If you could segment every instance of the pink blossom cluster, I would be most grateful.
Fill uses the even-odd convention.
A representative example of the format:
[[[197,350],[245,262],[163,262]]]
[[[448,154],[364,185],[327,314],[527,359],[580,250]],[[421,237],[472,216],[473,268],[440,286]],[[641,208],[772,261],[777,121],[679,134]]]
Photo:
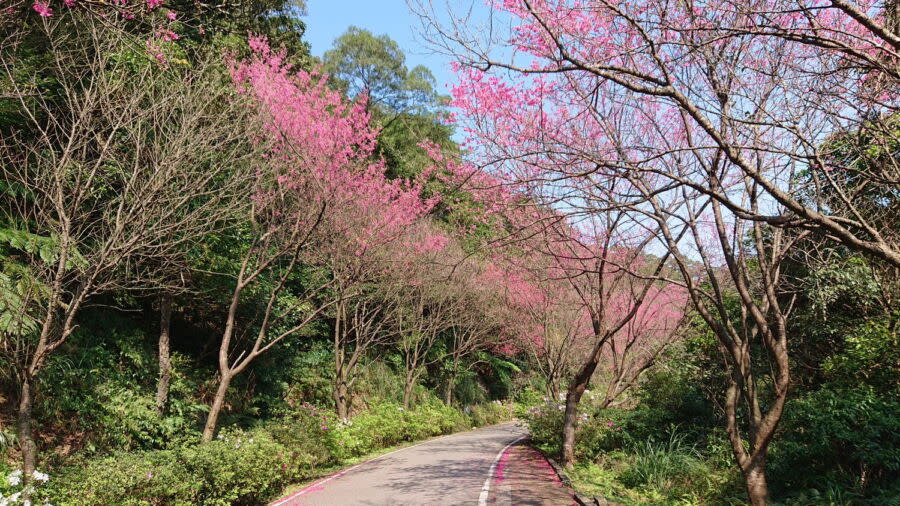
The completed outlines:
[[[707,177],[701,162],[680,156],[689,147],[702,158],[716,156],[714,133],[731,145],[746,146],[744,155],[774,184],[791,185],[790,167],[803,161],[810,147],[832,132],[853,130],[875,111],[893,115],[900,107],[900,92],[893,73],[898,51],[878,30],[888,26],[882,1],[868,0],[852,3],[857,12],[851,15],[827,0],[755,0],[748,2],[665,3],[651,0],[600,2],[577,0],[492,0],[489,4],[513,17],[507,48],[533,57],[513,74],[455,65],[459,81],[452,89],[454,116],[467,135],[467,149],[501,184],[558,206],[584,207],[598,187],[612,184],[620,195],[638,193],[622,175],[627,167],[641,166],[649,183],[659,188],[674,181],[703,185]],[[742,185],[742,171],[727,166],[720,178],[726,190]],[[746,123],[755,113],[760,118],[750,127],[724,129],[721,125]],[[686,101],[698,110],[696,118],[684,114]],[[732,96],[726,104],[719,104],[724,91]],[[719,61],[714,55],[730,55]]]
[[[248,42],[253,54],[247,59],[230,63],[232,77],[240,93],[250,96],[258,105],[264,130],[262,137],[271,144],[270,159],[276,174],[258,174],[262,181],[274,175],[274,186],[261,184],[252,197],[260,208],[281,205],[286,194],[302,200],[304,209],[325,209],[322,228],[328,237],[318,241],[312,253],[322,262],[345,254],[361,259],[373,251],[407,236],[412,226],[426,215],[437,202],[437,198],[422,199],[423,182],[387,178],[383,161],[374,155],[378,130],[372,127],[364,96],[353,103],[327,85],[327,76],[315,71],[295,70],[286,60],[285,51],[271,48],[266,37],[251,36]],[[448,244],[448,237],[436,232],[419,238],[411,251],[422,253],[440,250]],[[293,219],[321,219],[313,215],[303,215]]]

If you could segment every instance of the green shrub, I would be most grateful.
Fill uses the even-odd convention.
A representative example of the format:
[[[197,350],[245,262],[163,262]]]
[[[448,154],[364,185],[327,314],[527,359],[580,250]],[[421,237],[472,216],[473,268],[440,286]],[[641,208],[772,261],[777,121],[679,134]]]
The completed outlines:
[[[491,402],[478,404],[468,407],[468,413],[472,420],[473,426],[480,427],[497,424],[511,420],[514,416],[512,404],[504,404],[498,400]]]
[[[581,419],[576,427],[576,458],[594,460],[603,452],[613,451],[622,448],[629,436],[622,421],[624,415],[620,410],[608,409],[591,415],[582,415]]]
[[[666,442],[657,442],[650,440],[631,446],[630,453],[634,456],[627,470],[622,473],[622,483],[628,486],[650,485],[659,489],[668,488],[690,476],[704,474],[708,471],[695,447],[685,445],[684,437],[673,430]]]
[[[779,437],[773,443],[770,456],[771,482],[777,488],[788,490],[814,489],[821,491],[824,484],[838,485],[861,491],[865,489],[891,485],[900,472],[900,401],[879,396],[870,388],[861,387],[855,389],[837,390],[823,389],[790,401],[786,407]]]
[[[197,496],[197,485],[193,477],[177,458],[175,451],[164,450],[138,453],[117,453],[110,456],[79,462],[72,462],[58,473],[41,493],[40,497],[55,505],[90,505],[113,504],[133,505],[144,504],[187,504]]]
[[[545,453],[557,457],[561,454],[563,419],[563,411],[561,405],[547,403],[531,407],[526,413],[524,417],[529,428],[531,441],[538,448]]]
[[[333,454],[342,459],[367,454],[377,449],[389,447],[404,442],[422,439],[468,428],[467,420],[455,409],[436,401],[431,401],[409,411],[394,403],[381,403],[370,407],[368,411],[353,418],[347,423],[339,424],[328,433],[328,443]]]
[[[41,492],[41,497],[56,505],[94,505],[121,504],[125,505],[188,504],[221,505],[262,503],[280,491],[286,485],[303,477],[304,463],[300,454],[292,452],[265,431],[225,431],[213,442],[177,449],[118,454],[69,466]]]
[[[579,414],[576,424],[575,455],[577,460],[594,460],[601,452],[619,449],[630,439],[626,429],[627,412],[617,409],[606,409],[594,412],[586,412]],[[530,429],[532,442],[544,452],[554,456],[561,455],[564,414],[563,405],[545,404],[530,409],[525,417]]]
[[[235,431],[222,433],[219,440],[182,451],[180,457],[199,486],[198,502],[221,505],[236,504],[255,504],[264,502],[282,489],[288,484],[301,478],[306,464],[300,456],[277,442],[264,431],[243,432]]]
[[[526,387],[517,394],[515,398],[515,416],[522,419],[526,418],[529,410],[546,402],[542,393],[539,391],[531,387]]]
[[[267,428],[277,442],[290,449],[293,456],[312,471],[317,467],[333,463],[337,459],[328,442],[332,432],[332,428],[337,426],[337,417],[333,412],[308,404],[303,404],[282,420],[269,424]]]
[[[56,355],[50,359],[40,384],[41,400],[36,406],[36,424],[49,429],[50,435],[74,434],[84,438],[58,442],[83,448],[89,453],[101,453],[111,450],[124,451],[177,448],[196,438],[194,426],[206,407],[199,399],[194,398],[198,385],[197,379],[185,377],[185,370],[204,376],[185,356],[177,352],[172,355],[173,374],[166,416],[158,416],[155,405],[156,367],[156,350],[137,322],[116,314],[99,314],[95,310],[86,312],[83,325],[74,332],[69,345],[70,353]]]

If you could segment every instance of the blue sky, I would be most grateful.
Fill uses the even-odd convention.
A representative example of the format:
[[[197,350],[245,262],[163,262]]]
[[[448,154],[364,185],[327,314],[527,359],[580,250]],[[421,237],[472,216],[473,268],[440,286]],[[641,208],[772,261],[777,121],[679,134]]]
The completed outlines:
[[[352,25],[367,29],[376,35],[386,34],[398,43],[406,54],[408,68],[421,63],[431,70],[437,81],[439,94],[449,94],[449,89],[445,86],[453,80],[453,76],[448,67],[449,60],[445,56],[432,54],[416,34],[419,24],[418,17],[409,10],[405,0],[307,0],[308,15],[304,18],[307,23],[307,30],[305,38],[311,45],[312,54],[320,56],[331,47],[334,39],[344,33],[348,27]]]

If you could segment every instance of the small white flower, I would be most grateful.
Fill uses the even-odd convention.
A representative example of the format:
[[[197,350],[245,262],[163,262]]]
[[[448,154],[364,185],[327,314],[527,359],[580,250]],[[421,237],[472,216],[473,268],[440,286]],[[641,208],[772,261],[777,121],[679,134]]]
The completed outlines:
[[[400,411],[404,411],[404,408],[402,407],[398,407],[399,412]]]
[[[10,486],[17,486],[21,484],[22,470],[16,470],[11,473],[7,476],[7,480]]]
[[[44,473],[37,471],[34,471],[32,475],[34,479],[41,482],[47,482],[50,476]]]

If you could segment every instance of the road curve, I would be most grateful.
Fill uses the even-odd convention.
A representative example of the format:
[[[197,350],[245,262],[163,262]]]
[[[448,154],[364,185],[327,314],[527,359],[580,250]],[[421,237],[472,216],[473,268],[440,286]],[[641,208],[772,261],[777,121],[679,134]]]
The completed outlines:
[[[315,483],[293,494],[273,502],[270,506],[405,505],[477,505],[500,454],[509,444],[527,435],[527,431],[512,422],[467,432],[445,436],[396,451],[358,465]]]

